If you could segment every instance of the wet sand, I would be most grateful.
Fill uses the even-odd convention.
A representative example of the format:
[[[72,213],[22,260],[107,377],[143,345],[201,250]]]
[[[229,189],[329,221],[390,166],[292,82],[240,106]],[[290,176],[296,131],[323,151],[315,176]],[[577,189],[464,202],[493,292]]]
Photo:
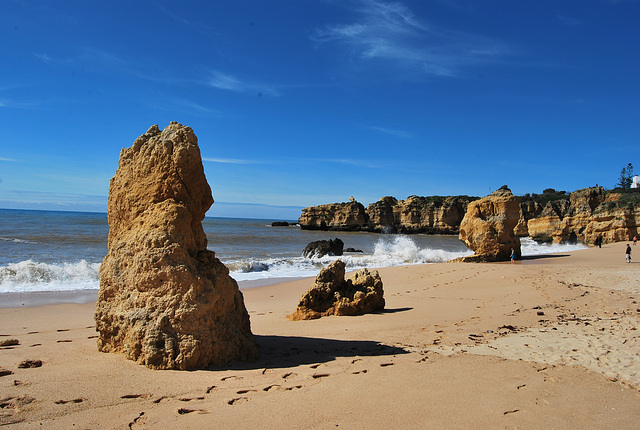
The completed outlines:
[[[226,368],[186,372],[149,370],[118,355],[99,353],[95,344],[94,303],[0,308],[0,342],[14,338],[19,344],[0,347],[0,394],[0,423],[8,428],[164,428],[365,429],[407,428],[544,429],[637,429],[640,417],[640,262],[624,262],[625,243],[510,263],[480,264],[445,263],[380,269],[387,305],[384,313],[354,317],[328,317],[317,320],[292,322],[284,318],[296,308],[300,295],[313,284],[312,278],[243,290],[254,333],[260,348],[260,359],[251,363],[237,363]],[[24,360],[41,360],[41,367],[19,368]]]

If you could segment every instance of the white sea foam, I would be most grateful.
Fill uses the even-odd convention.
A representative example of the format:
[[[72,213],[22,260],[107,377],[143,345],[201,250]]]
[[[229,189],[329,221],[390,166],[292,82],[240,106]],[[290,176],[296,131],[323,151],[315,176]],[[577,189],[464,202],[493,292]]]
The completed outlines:
[[[301,257],[284,260],[271,259],[258,262],[225,263],[230,268],[232,277],[239,281],[273,278],[290,278],[311,277],[316,275],[320,269],[335,260],[340,259],[345,262],[348,271],[363,268],[370,268],[432,263],[439,263],[473,254],[472,250],[456,251],[428,247],[420,248],[411,237],[402,235],[382,236],[376,243],[372,254],[346,254],[339,257],[327,256],[320,258],[305,258]],[[587,249],[585,245],[577,244],[573,245],[565,244],[539,244],[529,238],[522,238],[522,255],[526,256],[559,253]]]
[[[49,264],[28,260],[17,263],[12,263],[0,268],[0,293],[15,292],[54,291],[64,291],[90,289],[99,289],[98,274],[100,263],[89,263],[84,260],[75,263]]]
[[[35,244],[39,243],[38,242],[21,239],[8,237],[0,237],[0,241],[15,243]]]
[[[316,276],[320,269],[337,259],[344,260],[349,271],[365,268],[370,268],[443,262],[460,257],[473,254],[471,250],[453,251],[436,248],[418,246],[411,236],[397,235],[382,235],[376,242],[372,253],[349,253],[339,257],[327,256],[320,258],[305,258],[301,256],[284,258],[247,259],[236,261],[223,261],[230,271],[231,276],[239,281],[268,279],[273,278],[299,278]],[[66,291],[99,288],[98,274],[100,263],[89,263],[83,260],[74,263],[50,264],[27,260],[17,263],[11,263],[0,268],[0,293],[44,291]],[[529,238],[523,238],[522,243],[522,255],[527,256],[574,251],[588,248],[583,245],[538,244]]]
[[[539,244],[530,238],[521,238],[521,252],[523,256],[527,256],[548,254],[568,252],[579,250],[587,249],[587,246],[582,244]]]
[[[230,269],[232,277],[239,281],[263,279],[275,277],[280,278],[294,278],[315,276],[321,268],[338,259],[344,261],[348,271],[357,269],[443,262],[463,256],[473,254],[471,250],[459,251],[449,251],[427,247],[421,249],[411,237],[402,235],[393,235],[391,236],[381,236],[376,243],[372,254],[348,254],[338,257],[331,256],[307,258],[300,257],[279,260],[271,259],[258,262],[252,261],[248,263],[239,262],[225,263]]]

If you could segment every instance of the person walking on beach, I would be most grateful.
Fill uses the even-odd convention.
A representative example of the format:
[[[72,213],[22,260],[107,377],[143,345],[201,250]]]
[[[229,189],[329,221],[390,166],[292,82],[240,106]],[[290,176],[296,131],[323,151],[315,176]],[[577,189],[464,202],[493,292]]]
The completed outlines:
[[[628,243],[627,245],[626,252],[626,259],[627,263],[630,263],[631,259],[631,247]]]
[[[510,260],[510,261],[512,265],[515,261],[515,251],[512,247],[511,249]]]
[[[637,236],[634,236],[633,240],[633,244],[635,247],[637,240]]]

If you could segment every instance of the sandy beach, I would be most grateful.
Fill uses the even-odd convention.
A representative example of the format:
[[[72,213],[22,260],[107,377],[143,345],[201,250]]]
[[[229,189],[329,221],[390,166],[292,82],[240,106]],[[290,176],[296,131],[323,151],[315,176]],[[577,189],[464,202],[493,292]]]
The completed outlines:
[[[291,322],[284,317],[294,311],[301,294],[313,284],[313,278],[242,290],[261,358],[252,363],[238,363],[222,369],[191,371],[153,371],[116,355],[97,352],[93,317],[95,304],[58,304],[0,309],[0,342],[16,339],[18,344],[0,347],[0,425],[18,429],[226,428],[373,429],[402,428],[481,429],[638,429],[640,423],[640,251],[630,265],[624,261],[625,242],[585,250],[526,259],[515,263],[474,264],[450,263],[380,268],[387,306],[383,313],[354,317],[328,317],[317,320]],[[40,367],[19,367],[24,360],[41,361]]]

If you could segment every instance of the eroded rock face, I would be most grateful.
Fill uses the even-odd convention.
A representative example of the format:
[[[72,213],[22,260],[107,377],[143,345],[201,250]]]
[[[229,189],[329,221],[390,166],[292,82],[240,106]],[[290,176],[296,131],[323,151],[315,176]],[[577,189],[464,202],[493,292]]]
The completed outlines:
[[[327,230],[350,231],[359,230],[361,226],[365,224],[365,209],[363,205],[355,200],[345,203],[340,203],[328,204],[304,208],[298,222],[302,229],[313,230]]]
[[[355,272],[349,279],[345,280],[345,263],[340,260],[336,260],[320,271],[315,280],[314,286],[303,295],[295,312],[287,317],[292,320],[303,320],[314,319],[330,315],[361,315],[383,310],[385,305],[382,281],[377,271],[364,269]]]
[[[472,197],[462,196],[445,197],[437,196],[425,197],[411,196],[404,200],[398,200],[391,196],[387,196],[372,204],[365,209],[363,205],[355,201],[310,207],[304,209],[299,221],[301,229],[322,230],[362,231],[388,233],[404,233],[457,234],[469,202],[476,199]]]
[[[249,317],[236,281],[229,276],[228,270],[207,247],[207,240],[201,224],[206,212],[214,201],[205,177],[196,136],[191,128],[173,122],[161,132],[157,126],[153,126],[130,147],[121,151],[118,169],[110,184],[108,208],[109,233],[108,252],[100,268],[100,289],[95,316],[99,351],[123,353],[127,358],[155,369],[194,369],[222,365],[234,360],[249,360],[257,357],[257,348],[250,329]]]
[[[638,235],[638,225],[640,225],[640,207],[633,204],[620,204],[621,194],[617,193],[606,193],[602,187],[593,187],[575,191],[569,195],[569,199],[547,203],[542,212],[539,216],[528,221],[528,232],[531,237],[540,242],[564,243],[577,241],[589,244],[593,244],[598,237],[602,237],[604,243],[628,240]]]
[[[520,220],[520,206],[517,199],[506,186],[488,196],[470,203],[460,226],[459,238],[471,249],[476,253],[472,256],[462,258],[463,261],[502,261],[510,259],[511,249],[515,250],[518,259],[521,255],[520,238],[515,234],[514,230]]]

